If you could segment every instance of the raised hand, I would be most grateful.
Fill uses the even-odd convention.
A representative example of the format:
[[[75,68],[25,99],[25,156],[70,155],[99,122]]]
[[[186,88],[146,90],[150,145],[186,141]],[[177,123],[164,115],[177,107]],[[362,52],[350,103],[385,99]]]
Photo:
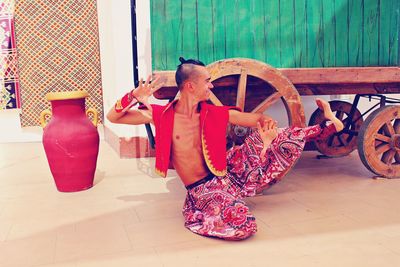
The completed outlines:
[[[132,95],[140,102],[144,105],[151,111],[152,109],[151,105],[150,105],[148,100],[151,95],[159,89],[161,88],[165,81],[166,80],[162,81],[160,77],[156,77],[152,82],[151,79],[152,75],[149,75],[144,83],[142,78],[139,82],[139,83],[138,87],[134,90],[132,91]]]

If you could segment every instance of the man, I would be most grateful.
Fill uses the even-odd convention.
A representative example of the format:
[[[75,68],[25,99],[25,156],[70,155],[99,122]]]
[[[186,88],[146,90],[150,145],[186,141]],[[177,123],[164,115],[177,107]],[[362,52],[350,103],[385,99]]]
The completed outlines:
[[[113,123],[135,124],[154,123],[156,131],[156,172],[165,178],[169,165],[173,166],[188,191],[183,210],[186,227],[194,233],[231,240],[241,240],[247,238],[257,231],[255,219],[242,199],[251,196],[277,182],[294,164],[300,156],[306,142],[311,138],[327,136],[342,129],[343,125],[333,114],[327,102],[318,99],[317,103],[324,111],[325,117],[333,122],[329,125],[320,125],[304,128],[288,128],[278,129],[275,121],[265,115],[241,112],[237,107],[218,107],[206,103],[210,96],[210,91],[213,87],[210,75],[202,62],[196,60],[180,58],[181,63],[178,67],[175,76],[180,95],[178,99],[164,106],[149,104],[148,99],[160,86],[157,78],[150,84],[150,75],[145,83],[141,80],[138,87],[127,94],[109,111],[107,118]],[[226,153],[226,129],[228,122],[232,124],[259,129],[252,131],[241,146],[234,147]],[[147,109],[131,109],[138,102],[142,103]]]

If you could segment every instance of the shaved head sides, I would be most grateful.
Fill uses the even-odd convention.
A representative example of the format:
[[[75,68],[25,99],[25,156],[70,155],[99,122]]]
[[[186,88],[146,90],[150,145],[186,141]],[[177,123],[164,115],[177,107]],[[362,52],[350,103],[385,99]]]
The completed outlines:
[[[198,60],[191,59],[187,59],[187,60],[180,56],[179,61],[182,62],[178,65],[177,70],[175,74],[175,78],[179,91],[181,87],[186,80],[190,77],[192,77],[198,66],[204,66],[206,65],[202,62]]]

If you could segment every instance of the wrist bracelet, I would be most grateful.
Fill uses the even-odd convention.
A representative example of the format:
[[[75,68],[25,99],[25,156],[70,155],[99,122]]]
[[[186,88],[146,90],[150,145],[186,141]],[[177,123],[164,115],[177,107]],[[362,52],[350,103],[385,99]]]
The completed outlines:
[[[114,107],[115,111],[118,113],[127,111],[134,106],[139,103],[139,102],[133,94],[134,93],[130,92],[126,94],[123,97],[117,101]]]

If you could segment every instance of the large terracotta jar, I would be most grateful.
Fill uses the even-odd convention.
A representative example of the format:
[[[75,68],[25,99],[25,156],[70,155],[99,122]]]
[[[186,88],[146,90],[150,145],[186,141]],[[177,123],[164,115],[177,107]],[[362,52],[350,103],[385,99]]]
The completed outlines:
[[[51,102],[52,112],[46,110],[41,113],[41,124],[44,129],[43,136],[43,144],[50,168],[58,190],[62,192],[74,192],[88,189],[92,187],[95,173],[99,147],[99,135],[97,129],[97,112],[93,109],[88,109],[85,113],[85,99],[89,94],[85,91],[74,91],[72,92],[54,92],[46,94],[46,99]],[[93,124],[87,116],[90,113],[93,113]],[[50,122],[46,122],[48,117],[50,117]]]

